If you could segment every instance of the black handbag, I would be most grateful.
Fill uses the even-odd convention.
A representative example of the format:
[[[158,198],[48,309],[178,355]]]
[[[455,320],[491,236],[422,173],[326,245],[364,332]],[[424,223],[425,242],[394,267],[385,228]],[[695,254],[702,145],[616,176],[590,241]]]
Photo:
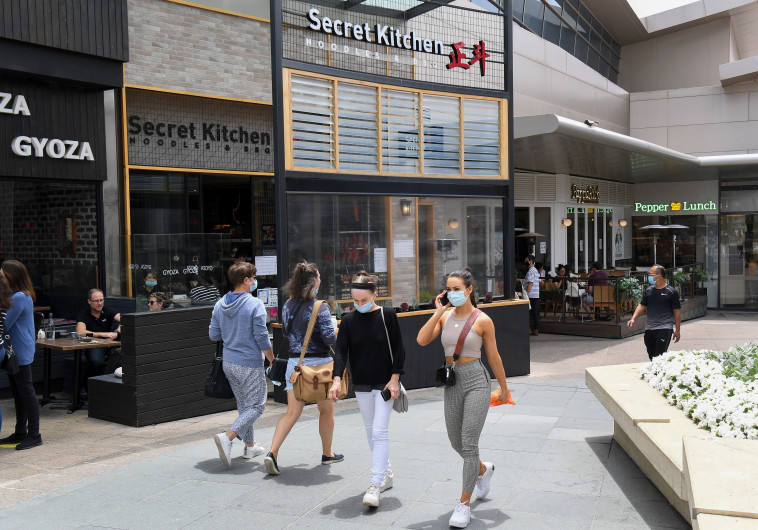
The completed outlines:
[[[235,397],[230,384],[223,370],[223,342],[218,340],[217,346],[212,365],[211,370],[205,382],[205,395],[212,398],[229,399]]]
[[[453,356],[454,361],[452,365],[444,364],[436,370],[435,377],[435,386],[448,388],[454,386],[456,382],[456,376],[454,368],[459,358],[465,339],[479,314],[481,313],[481,310],[475,308],[467,320],[460,334]]]
[[[287,370],[288,359],[283,359],[276,357],[272,363],[271,362],[270,368],[267,372],[268,378],[274,383],[283,384],[285,381],[286,370]]]
[[[4,350],[3,358],[0,361],[0,369],[11,375],[15,375],[19,373],[20,369],[17,357],[12,346],[9,333],[4,329],[1,345],[2,343]]]

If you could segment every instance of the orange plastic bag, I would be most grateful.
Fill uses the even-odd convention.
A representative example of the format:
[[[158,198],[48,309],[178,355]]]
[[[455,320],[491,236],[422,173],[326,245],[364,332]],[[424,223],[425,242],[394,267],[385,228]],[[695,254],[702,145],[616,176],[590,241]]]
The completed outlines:
[[[504,402],[499,399],[500,395],[501,395],[503,390],[499,389],[492,392],[490,398],[490,407],[493,407],[506,404],[516,405],[511,396],[510,390],[508,390],[507,397],[506,401]]]

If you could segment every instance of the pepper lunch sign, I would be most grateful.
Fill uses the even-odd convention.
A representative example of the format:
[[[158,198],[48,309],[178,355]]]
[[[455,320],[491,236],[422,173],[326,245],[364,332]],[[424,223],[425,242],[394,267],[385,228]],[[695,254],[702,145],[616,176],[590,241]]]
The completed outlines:
[[[76,160],[81,161],[94,161],[94,156],[89,143],[76,140],[64,140],[53,138],[19,135],[11,140],[11,150],[16,156],[29,157]],[[31,113],[24,95],[0,92],[0,114],[7,114],[25,116],[30,117]]]

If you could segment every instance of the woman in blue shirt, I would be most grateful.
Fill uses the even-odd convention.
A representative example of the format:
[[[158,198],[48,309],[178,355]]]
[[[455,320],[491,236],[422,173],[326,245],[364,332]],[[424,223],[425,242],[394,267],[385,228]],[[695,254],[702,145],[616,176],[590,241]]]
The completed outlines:
[[[5,354],[5,333],[6,335],[5,323],[6,311],[11,307],[11,292],[7,282],[2,274],[0,274],[0,359],[2,359]],[[0,430],[2,426],[2,413],[0,409]]]
[[[9,334],[12,347],[18,359],[20,370],[16,375],[8,375],[11,390],[14,400],[16,412],[16,425],[14,434],[0,440],[0,444],[16,444],[16,450],[28,449],[42,444],[39,428],[39,405],[33,383],[31,366],[34,359],[36,337],[34,325],[33,306],[36,296],[27,269],[21,262],[14,260],[3,261],[0,273],[6,280],[12,293],[10,309],[6,312],[5,327]]]

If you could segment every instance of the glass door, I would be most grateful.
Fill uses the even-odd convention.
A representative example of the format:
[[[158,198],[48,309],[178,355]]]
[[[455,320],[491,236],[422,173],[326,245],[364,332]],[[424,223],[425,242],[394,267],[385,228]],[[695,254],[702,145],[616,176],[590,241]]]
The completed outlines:
[[[721,220],[720,289],[721,302],[723,307],[737,307],[754,309],[758,307],[758,275],[756,263],[758,259],[758,215],[752,214],[738,214],[734,215],[723,215]]]

